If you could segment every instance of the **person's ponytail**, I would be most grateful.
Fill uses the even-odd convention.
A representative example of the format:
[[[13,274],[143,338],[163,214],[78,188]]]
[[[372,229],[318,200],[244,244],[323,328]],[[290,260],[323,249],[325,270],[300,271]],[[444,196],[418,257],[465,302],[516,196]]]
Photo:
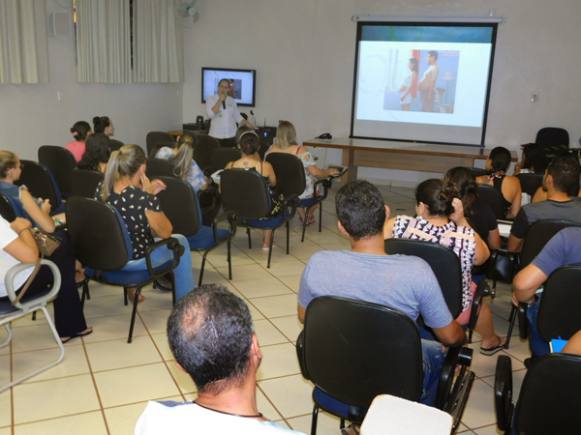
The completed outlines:
[[[112,152],[109,159],[103,182],[101,187],[100,196],[102,201],[106,201],[110,195],[113,190],[114,184],[118,177],[119,167],[119,150]]]

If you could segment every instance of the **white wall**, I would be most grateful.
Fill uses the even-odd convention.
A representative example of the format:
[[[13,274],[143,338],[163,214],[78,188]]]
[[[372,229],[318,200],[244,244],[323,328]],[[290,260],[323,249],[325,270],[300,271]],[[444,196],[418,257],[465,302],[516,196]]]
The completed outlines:
[[[534,140],[537,129],[549,125],[567,128],[574,144],[581,134],[581,125],[578,121],[581,104],[581,87],[578,79],[581,63],[578,47],[581,31],[578,20],[581,15],[581,2],[577,0],[564,0],[554,3],[541,0],[245,0],[201,0],[199,20],[184,31],[184,41],[186,77],[183,90],[183,121],[193,121],[196,115],[204,114],[200,94],[200,71],[202,66],[257,68],[257,119],[272,124],[281,118],[295,122],[301,139],[308,139],[328,130],[336,137],[348,135],[350,121],[356,26],[350,19],[355,14],[406,16],[460,16],[483,17],[492,12],[506,21],[499,26],[486,140],[488,146],[503,145],[516,150],[520,144]],[[394,177],[410,182],[426,177],[422,174],[367,169],[359,172],[363,177],[378,178]],[[329,152],[328,160],[338,162],[338,154]],[[538,94],[538,101],[533,104],[529,101],[532,94]]]
[[[76,82],[74,37],[71,31],[68,35],[49,37],[49,49],[50,75],[48,84],[36,85],[0,86],[0,149],[9,149],[17,152],[23,157],[36,159],[37,147],[43,144],[63,145],[71,140],[69,129],[76,120],[90,121],[94,115],[108,115],[112,120],[116,130],[115,137],[127,143],[136,143],[145,147],[145,136],[149,130],[167,130],[181,128],[182,112],[182,104],[181,85],[150,84],[104,85],[92,85],[80,84]],[[64,5],[71,2],[48,0],[48,11],[63,10],[59,3]],[[62,101],[57,101],[57,92],[62,92]]]

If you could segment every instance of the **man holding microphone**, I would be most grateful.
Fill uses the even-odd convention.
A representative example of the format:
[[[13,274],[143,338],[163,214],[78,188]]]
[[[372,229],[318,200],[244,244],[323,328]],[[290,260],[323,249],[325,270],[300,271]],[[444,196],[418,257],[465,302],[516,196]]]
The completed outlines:
[[[236,101],[230,96],[231,88],[230,80],[226,79],[221,79],[218,84],[218,94],[207,98],[206,105],[207,114],[211,121],[209,136],[213,137],[219,141],[222,147],[236,147],[236,140],[237,122],[241,126],[245,126],[252,128],[256,128],[253,124],[242,117],[237,107]]]

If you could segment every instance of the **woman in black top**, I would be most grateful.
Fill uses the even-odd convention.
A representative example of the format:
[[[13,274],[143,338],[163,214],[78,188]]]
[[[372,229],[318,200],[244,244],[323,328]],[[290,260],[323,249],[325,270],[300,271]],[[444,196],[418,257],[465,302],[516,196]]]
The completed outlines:
[[[477,195],[477,185],[474,177],[472,173],[468,168],[462,167],[456,167],[447,171],[444,180],[444,184],[453,191],[457,192],[458,197],[461,199],[466,217],[472,227],[487,244],[491,250],[500,249],[501,241],[497,221],[494,213],[488,205],[480,200]]]

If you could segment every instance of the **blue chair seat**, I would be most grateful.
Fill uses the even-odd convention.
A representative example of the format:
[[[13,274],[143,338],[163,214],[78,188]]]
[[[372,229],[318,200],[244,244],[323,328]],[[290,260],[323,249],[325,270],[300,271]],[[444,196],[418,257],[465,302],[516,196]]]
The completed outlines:
[[[254,228],[265,229],[274,229],[280,227],[284,222],[286,217],[285,213],[282,213],[273,217],[265,218],[245,219],[241,219],[242,225],[247,226]]]
[[[100,272],[88,267],[85,270],[86,277],[113,284],[127,286],[145,282],[149,280],[151,276],[148,271],[145,258],[136,260],[132,260],[127,263],[124,268],[116,271],[104,271]],[[170,267],[172,262],[170,260],[160,264],[153,265],[156,267]]]
[[[210,249],[214,247],[220,242],[227,239],[231,234],[229,230],[217,228],[216,231],[216,239],[214,239],[214,232],[210,226],[201,226],[196,234],[187,237],[191,250],[205,250]]]
[[[14,312],[19,311],[19,309],[13,306],[8,297],[0,297],[0,316],[5,316]],[[52,290],[48,288],[43,290],[31,292],[26,294],[21,300],[22,304],[32,299],[36,299],[45,296]]]
[[[311,197],[309,198],[305,198],[300,200],[298,207],[301,208],[307,208],[312,206],[320,202],[320,198],[315,197]]]
[[[320,407],[328,412],[346,419],[351,415],[350,410],[353,411],[350,406],[334,398],[328,394],[318,387],[315,387],[313,391],[313,399]],[[358,410],[356,407],[354,410]]]

